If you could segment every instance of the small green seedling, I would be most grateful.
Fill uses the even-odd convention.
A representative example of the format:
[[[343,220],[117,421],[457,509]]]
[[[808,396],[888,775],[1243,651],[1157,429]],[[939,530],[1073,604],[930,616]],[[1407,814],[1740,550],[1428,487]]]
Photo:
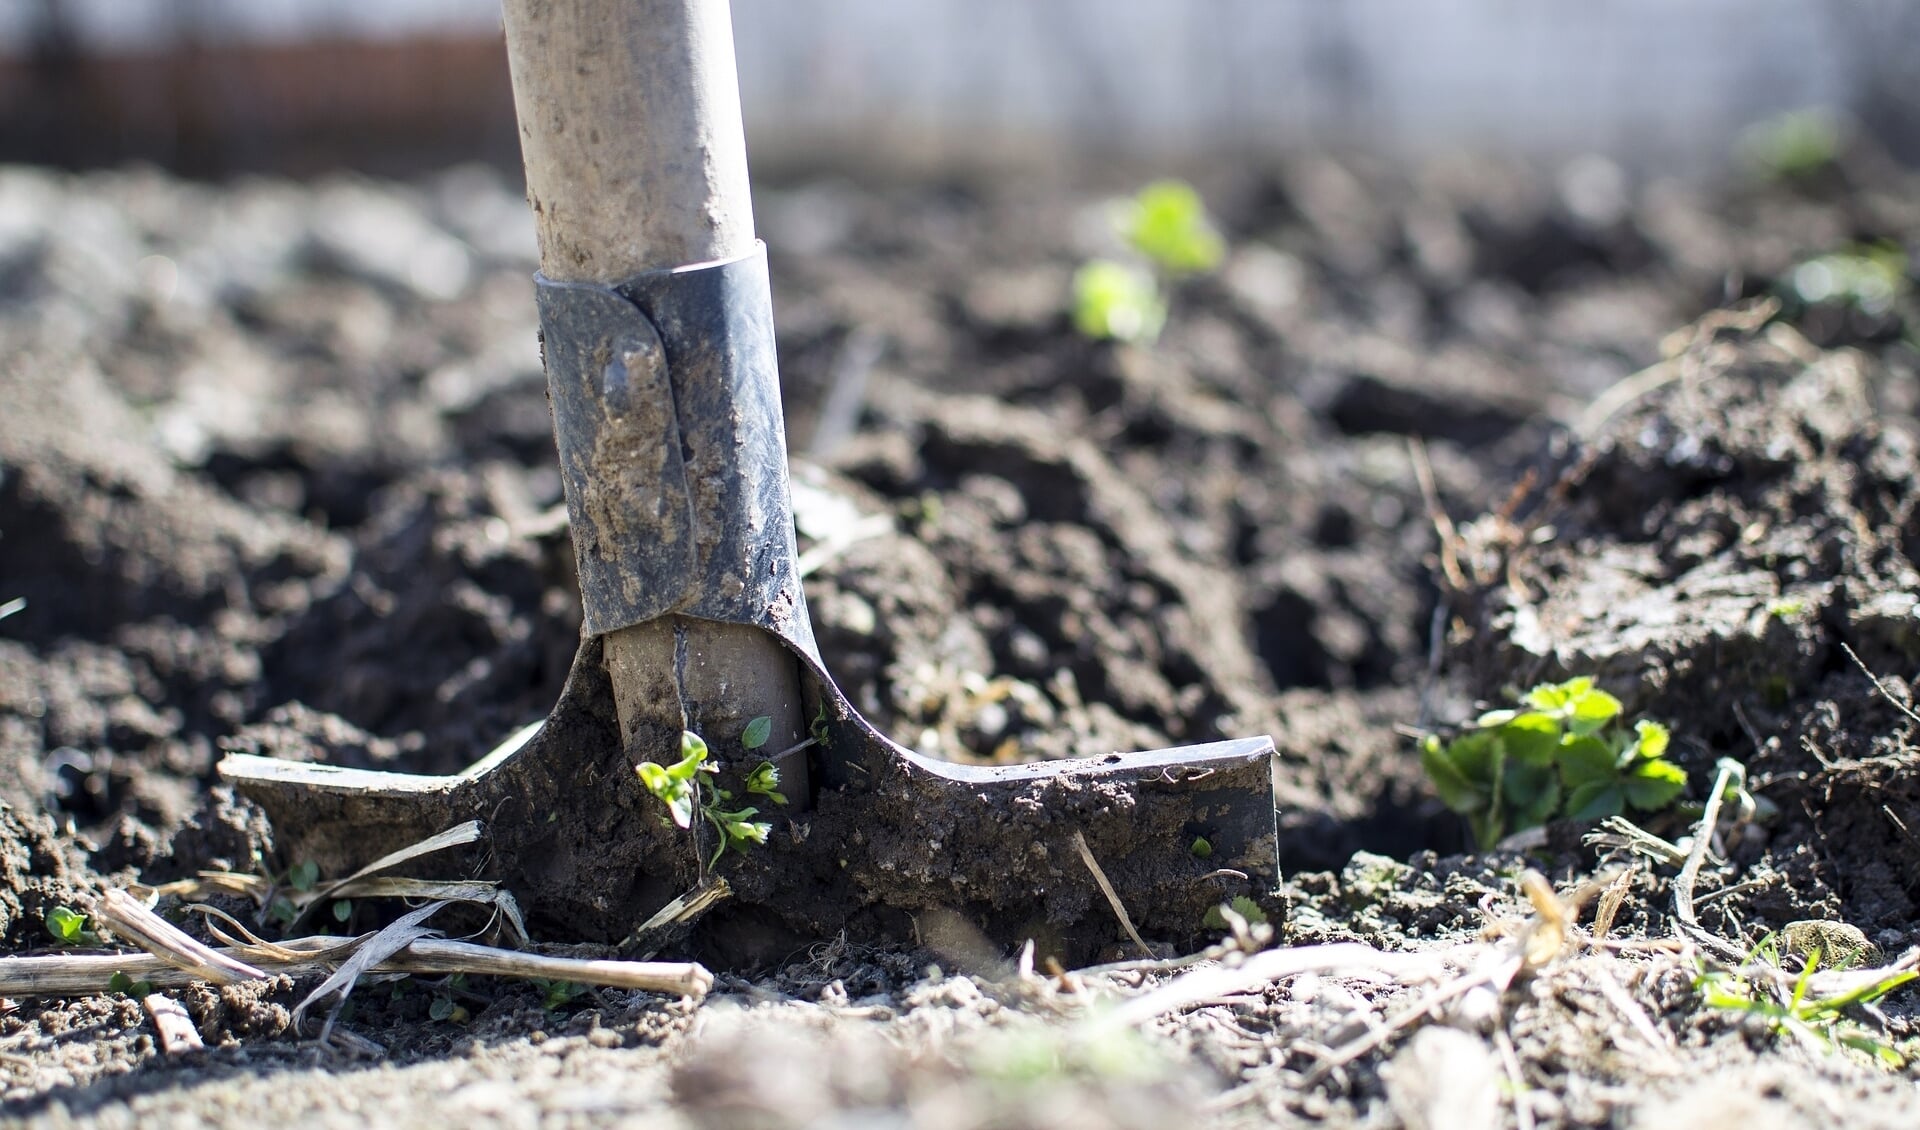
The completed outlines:
[[[743,731],[741,741],[742,747],[750,752],[765,745],[771,737],[772,727],[772,717],[764,715],[751,719]]]
[[[1210,841],[1203,836],[1194,839],[1189,848],[1190,854],[1199,859],[1209,859],[1213,855],[1214,849]]]
[[[313,860],[304,860],[294,865],[289,871],[287,882],[295,891],[304,893],[312,891],[317,884],[319,877],[319,867]]]
[[[777,768],[769,761],[763,761],[748,774],[745,783],[745,790],[752,795],[764,796],[774,804],[783,806],[788,803],[787,797],[778,790],[779,779]]]
[[[146,997],[153,992],[153,986],[150,980],[143,979],[139,981],[132,980],[130,976],[121,971],[115,971],[108,980],[108,991],[124,994],[137,999]]]
[[[1211,222],[1199,194],[1183,181],[1163,180],[1147,185],[1136,196],[1117,205],[1114,217],[1115,230],[1140,262],[1098,259],[1085,263],[1075,274],[1073,284],[1073,318],[1076,330],[1088,338],[1143,344],[1156,340],[1167,318],[1167,286],[1182,278],[1216,269],[1225,256],[1225,242]]]
[[[715,866],[729,847],[744,853],[751,845],[764,844],[772,825],[752,819],[760,813],[757,807],[728,808],[735,798],[732,792],[710,781],[702,782],[702,775],[711,777],[719,772],[719,765],[709,759],[709,747],[699,735],[687,730],[682,734],[682,760],[668,766],[643,761],[635,768],[642,783],[654,797],[666,805],[672,825],[691,830],[696,812],[714,828],[718,842],[706,866]],[[770,761],[763,761],[747,775],[745,789],[751,795],[760,796],[777,805],[787,804],[787,798],[778,791],[778,770]]]
[[[1097,340],[1114,340],[1144,344],[1155,340],[1164,324],[1167,311],[1158,283],[1151,272],[1144,267],[1102,259],[1085,263],[1074,275],[1074,322],[1076,330],[1086,337]]]
[[[470,1011],[455,999],[455,994],[465,993],[467,989],[467,978],[465,973],[456,973],[435,986],[435,994],[429,1005],[429,1017],[435,1021],[465,1023],[470,1017]]]
[[[98,934],[88,927],[87,916],[64,906],[55,906],[44,914],[44,924],[50,936],[58,943],[64,945],[97,945],[101,942]]]
[[[1764,608],[1770,617],[1784,621],[1791,621],[1800,617],[1807,610],[1807,604],[1803,599],[1782,597],[1769,600]]]
[[[532,983],[543,995],[542,1007],[549,1012],[557,1011],[566,1005],[587,992],[587,987],[576,982],[561,980],[534,979]]]
[[[1810,259],[1798,265],[1788,278],[1790,296],[1805,304],[1833,303],[1875,318],[1887,314],[1910,290],[1907,255],[1898,244],[1883,241],[1855,245],[1844,250]]]
[[[1229,903],[1210,908],[1203,918],[1203,925],[1210,929],[1225,930],[1230,926],[1222,909],[1230,909],[1250,925],[1264,925],[1269,923],[1268,916],[1253,898],[1243,895],[1234,897]]]
[[[1618,699],[1594,686],[1594,679],[1579,676],[1564,683],[1538,686],[1521,698],[1524,708],[1488,712],[1450,741],[1430,734],[1421,743],[1422,764],[1445,805],[1467,818],[1481,849],[1488,849],[1510,834],[1540,825],[1557,817],[1593,821],[1622,813],[1628,807],[1650,812],[1668,806],[1685,787],[1685,772],[1666,758],[1670,734],[1661,724],[1642,720],[1629,732],[1618,720],[1622,707]]]
[[[817,709],[816,714],[810,725],[809,732],[810,736],[820,747],[824,748],[830,744],[831,726],[826,703],[822,701]]]
[[[1892,1071],[1906,1067],[1907,1058],[1880,1035],[1848,1014],[1854,1007],[1869,1005],[1920,976],[1913,970],[1889,971],[1885,977],[1865,981],[1841,993],[1821,997],[1812,992],[1813,979],[1822,961],[1818,947],[1807,953],[1802,969],[1790,982],[1781,970],[1777,939],[1769,934],[1749,953],[1747,963],[1739,969],[1709,969],[1704,961],[1693,985],[1709,1007],[1757,1016],[1776,1034],[1793,1036],[1826,1053],[1843,1048]]]
[[[1844,145],[1846,131],[1841,121],[1826,110],[1815,108],[1789,112],[1755,124],[1742,133],[1737,148],[1744,161],[1763,178],[1777,180],[1803,179],[1827,169],[1836,162]]]
[[[1151,261],[1160,272],[1176,277],[1211,271],[1219,265],[1225,254],[1225,243],[1210,221],[1201,197],[1190,185],[1174,180],[1163,180],[1148,185],[1118,211],[1117,226],[1130,246]]]

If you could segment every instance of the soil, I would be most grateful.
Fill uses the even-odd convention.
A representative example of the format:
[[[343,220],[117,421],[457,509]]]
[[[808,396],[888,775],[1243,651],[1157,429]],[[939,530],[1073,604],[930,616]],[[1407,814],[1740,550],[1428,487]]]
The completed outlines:
[[[1920,765],[1909,688],[1920,675],[1916,307],[1906,290],[1885,304],[1803,300],[1796,266],[1873,239],[1920,249],[1920,178],[1860,152],[1805,179],[1702,187],[1633,178],[1591,159],[1551,171],[1458,157],[1405,172],[1351,156],[1196,175],[1233,248],[1221,271],[1180,285],[1163,339],[1143,348],[1081,340],[1064,313],[1074,264],[1111,249],[1103,208],[1138,169],[901,184],[807,177],[763,188],[802,551],[820,550],[806,590],[825,662],[860,711],[903,744],[943,759],[1006,762],[1273,734],[1281,878],[1261,896],[1282,942],[1434,952],[1526,915],[1525,865],[1571,892],[1629,858],[1569,826],[1481,855],[1424,784],[1409,737],[1543,679],[1593,673],[1637,715],[1667,721],[1691,783],[1683,806],[1642,823],[1671,841],[1688,837],[1721,757],[1742,761],[1757,808],[1728,821],[1697,880],[1700,926],[1739,951],[1797,921],[1849,924],[1890,959],[1920,942]],[[475,166],[409,185],[349,179],[192,184],[158,174],[0,170],[0,596],[26,605],[0,621],[0,940],[9,954],[51,952],[44,914],[122,884],[293,864],[261,812],[216,782],[225,751],[419,773],[454,773],[554,705],[574,660],[581,618],[535,338],[532,229],[514,185]],[[704,1005],[603,990],[554,1004],[524,983],[368,985],[341,1024],[383,1050],[373,1058],[291,1028],[306,983],[180,993],[209,1050],[165,1057],[139,1004],[120,994],[0,1004],[0,1079],[7,1114],[37,1124],[440,1123],[462,1115],[510,1124],[1161,1126],[1171,1121],[1357,1125],[1817,1125],[1910,1126],[1920,1107],[1912,1073],[1821,1050],[1701,1001],[1692,953],[1672,952],[1674,865],[1639,863],[1612,933],[1625,948],[1567,956],[1471,1017],[1452,1012],[1332,1071],[1325,1054],[1411,1006],[1422,985],[1310,974],[1093,1039],[1088,1001],[1163,984],[1172,969],[1037,975],[974,943],[849,929],[802,938],[777,962],[729,960],[724,939],[683,943],[725,971]],[[1895,994],[1869,1022],[1908,1048],[1920,1033],[1912,997]],[[563,913],[531,922],[543,944],[579,942]],[[434,1019],[436,997],[457,998],[464,1018]],[[1094,841],[1121,865],[1125,837]]]

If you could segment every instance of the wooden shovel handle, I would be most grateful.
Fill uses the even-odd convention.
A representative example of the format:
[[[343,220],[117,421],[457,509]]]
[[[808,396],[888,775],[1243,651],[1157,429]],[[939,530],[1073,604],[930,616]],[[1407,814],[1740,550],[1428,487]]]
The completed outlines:
[[[543,274],[556,281],[614,284],[643,271],[735,258],[752,250],[754,230],[728,0],[503,0],[504,24],[529,197],[536,219]]]
[[[503,0],[503,16],[530,203],[536,218],[542,273],[551,281],[613,285],[650,271],[739,258],[755,248],[751,201],[728,0]],[[731,743],[758,716],[772,719],[769,752],[797,745],[806,727],[798,663],[776,638],[754,627],[671,615],[608,633],[603,647],[623,737],[631,755],[655,761],[677,759],[683,727]],[[782,765],[785,790],[799,799],[807,795],[805,759]]]

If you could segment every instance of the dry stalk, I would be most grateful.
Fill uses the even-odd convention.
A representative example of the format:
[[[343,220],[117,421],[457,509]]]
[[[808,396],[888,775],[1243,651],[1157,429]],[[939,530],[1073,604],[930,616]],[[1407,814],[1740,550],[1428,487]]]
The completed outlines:
[[[1916,713],[1911,705],[1894,696],[1879,677],[1869,669],[1849,645],[1843,642],[1841,647],[1852,661],[1871,681],[1877,692],[1911,721],[1920,724],[1920,713]]]
[[[1618,873],[1602,892],[1595,910],[1591,934],[1595,941],[1604,940],[1610,932],[1638,871],[1637,865],[1629,865]]]
[[[433,931],[422,923],[448,904],[442,900],[409,912],[376,933],[362,938],[349,957],[296,1006],[292,1013],[293,1029],[299,1033],[307,1009],[330,994],[338,996],[335,1006],[322,1027],[320,1038],[324,1042],[331,1031],[336,1017],[362,975]]]
[[[186,1010],[178,1001],[158,993],[152,993],[144,997],[142,1004],[154,1024],[164,1054],[170,1056],[203,1050],[204,1044],[195,1024]]]
[[[1694,891],[1700,869],[1708,853],[1728,786],[1744,777],[1744,770],[1735,762],[1723,759],[1700,820],[1694,831],[1694,842],[1674,885],[1676,932],[1736,961],[1744,961],[1744,956],[1734,947],[1700,927],[1695,910]]]
[[[623,941],[618,948],[624,952],[640,950],[650,943],[662,944],[695,921],[718,903],[731,896],[731,887],[724,878],[709,876],[691,890],[666,904]]]
[[[1075,846],[1127,935],[1148,959],[1156,956],[1137,931],[1123,902],[1091,851],[1083,835],[1079,830],[1074,830],[1072,837]]]
[[[537,979],[558,979],[599,986],[638,989],[701,999],[713,986],[713,975],[698,963],[681,963],[561,959],[462,942],[420,939],[367,969],[369,973],[468,974]],[[114,973],[161,988],[178,988],[207,980],[147,953],[0,957],[0,996],[71,996],[104,994]],[[215,951],[229,960],[254,962],[266,975],[285,975],[297,978],[331,973],[363,940],[314,935],[267,946],[224,947]]]
[[[1091,1022],[1097,1025],[1135,1026],[1164,1014],[1256,991],[1277,980],[1308,973],[1363,977],[1382,983],[1405,984],[1439,980],[1455,968],[1464,967],[1488,948],[1476,942],[1441,950],[1422,953],[1385,952],[1355,941],[1263,951],[1234,966],[1216,965],[1192,970],[1145,994],[1133,998]]]
[[[115,933],[139,946],[160,960],[193,975],[197,979],[223,984],[239,981],[267,979],[268,974],[251,965],[208,947],[166,921],[125,890],[109,890],[98,902],[95,913]]]

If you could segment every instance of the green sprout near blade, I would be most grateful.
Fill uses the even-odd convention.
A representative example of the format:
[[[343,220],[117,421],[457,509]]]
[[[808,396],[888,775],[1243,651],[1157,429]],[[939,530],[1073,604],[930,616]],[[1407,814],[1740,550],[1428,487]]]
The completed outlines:
[[[137,998],[143,998],[153,993],[153,986],[150,980],[143,979],[136,982],[127,974],[122,971],[116,971],[110,976],[107,987],[109,991]]]
[[[1222,908],[1229,909],[1241,917],[1247,924],[1260,925],[1268,924],[1269,918],[1258,903],[1248,896],[1241,895],[1220,906],[1211,907],[1203,917],[1203,925],[1212,929],[1223,930],[1228,928],[1228,922]]]
[[[1585,676],[1540,686],[1521,697],[1523,708],[1488,712],[1451,741],[1430,734],[1421,743],[1422,765],[1445,805],[1467,818],[1479,847],[1487,850],[1509,835],[1561,817],[1586,821],[1622,814],[1628,807],[1651,812],[1671,804],[1685,787],[1686,772],[1667,759],[1670,732],[1657,722],[1640,721],[1630,730],[1620,723],[1621,702]]]
[[[644,761],[635,768],[644,787],[667,807],[670,820],[676,827],[691,830],[696,813],[715,829],[717,844],[705,866],[714,867],[729,848],[744,852],[752,846],[764,844],[772,825],[752,819],[760,813],[756,806],[729,808],[736,798],[732,792],[711,781],[702,782],[702,775],[711,778],[719,772],[718,764],[710,760],[706,741],[691,731],[682,732],[681,760],[668,766]],[[745,791],[750,795],[765,797],[770,803],[784,806],[788,799],[778,791],[778,770],[770,761],[763,761],[746,776]]]

